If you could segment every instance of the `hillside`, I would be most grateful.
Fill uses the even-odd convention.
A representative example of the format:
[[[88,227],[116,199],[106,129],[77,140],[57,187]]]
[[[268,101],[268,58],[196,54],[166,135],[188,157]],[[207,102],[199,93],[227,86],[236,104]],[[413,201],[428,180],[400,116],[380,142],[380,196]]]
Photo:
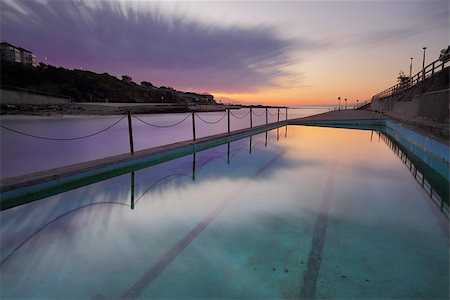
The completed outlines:
[[[216,104],[213,99],[213,95],[204,95],[180,92],[168,87],[154,87],[150,82],[143,82],[139,85],[133,82],[129,76],[123,76],[122,80],[106,73],[100,74],[83,70],[70,70],[61,67],[57,68],[50,65],[41,64],[37,67],[33,67],[17,63],[12,63],[1,61],[0,76],[1,85],[18,87],[53,94],[65,95],[71,97],[74,102],[106,102],[129,103],[171,103],[188,104],[192,103],[201,104]]]

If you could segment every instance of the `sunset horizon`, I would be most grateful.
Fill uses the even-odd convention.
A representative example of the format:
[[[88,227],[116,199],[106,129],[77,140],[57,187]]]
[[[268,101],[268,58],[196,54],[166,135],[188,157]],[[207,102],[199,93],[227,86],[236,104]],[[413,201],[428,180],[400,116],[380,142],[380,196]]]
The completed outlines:
[[[223,102],[236,101],[243,104],[284,105],[337,105],[337,97],[348,98],[349,103],[368,100],[375,94],[395,84],[400,70],[408,75],[412,56],[412,74],[419,72],[422,66],[423,47],[427,46],[425,65],[437,59],[440,51],[448,45],[448,1],[364,1],[336,2],[332,1],[244,2],[226,2],[86,1],[2,1],[2,40],[34,52],[39,62],[71,69],[82,69],[100,73],[106,72],[119,78],[123,75],[131,76],[134,82],[148,81],[157,86],[170,86],[178,90],[210,93]]]

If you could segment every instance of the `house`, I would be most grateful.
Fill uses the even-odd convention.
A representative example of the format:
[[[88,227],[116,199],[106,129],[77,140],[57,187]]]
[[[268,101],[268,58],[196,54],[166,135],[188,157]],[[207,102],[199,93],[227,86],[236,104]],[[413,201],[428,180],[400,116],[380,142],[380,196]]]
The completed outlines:
[[[0,45],[0,54],[1,60],[4,60],[10,62],[15,62],[20,63],[21,61],[21,57],[20,50],[16,47],[10,44],[5,42],[1,42]]]
[[[38,66],[37,65],[37,61],[36,56],[30,51],[23,48],[17,47],[13,45],[6,42],[1,42],[0,45],[0,58],[5,61],[25,64],[27,65],[31,65],[34,67]]]
[[[34,67],[38,66],[37,65],[36,55],[35,55],[30,51],[23,48],[18,48],[20,51],[21,58],[21,62],[24,64],[31,65]]]

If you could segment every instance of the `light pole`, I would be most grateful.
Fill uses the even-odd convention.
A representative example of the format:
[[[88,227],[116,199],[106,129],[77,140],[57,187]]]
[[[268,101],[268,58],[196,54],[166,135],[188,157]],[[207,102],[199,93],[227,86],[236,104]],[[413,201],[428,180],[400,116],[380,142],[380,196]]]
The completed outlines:
[[[410,75],[409,78],[410,76],[410,81],[412,81],[412,67],[413,57],[411,57],[410,60]]]
[[[357,102],[356,107],[357,108],[358,108],[359,102],[358,98],[356,101]]]
[[[338,96],[339,106],[338,110],[340,111],[340,106],[341,98],[339,97]]]
[[[423,47],[423,79],[425,79],[425,54],[427,47]]]
[[[46,62],[48,62],[50,58],[48,57],[44,57],[44,59],[46,63],[47,65],[48,63]],[[56,65],[55,58],[52,58],[53,62],[53,66],[56,67]]]
[[[347,110],[347,98],[345,98],[345,110]]]

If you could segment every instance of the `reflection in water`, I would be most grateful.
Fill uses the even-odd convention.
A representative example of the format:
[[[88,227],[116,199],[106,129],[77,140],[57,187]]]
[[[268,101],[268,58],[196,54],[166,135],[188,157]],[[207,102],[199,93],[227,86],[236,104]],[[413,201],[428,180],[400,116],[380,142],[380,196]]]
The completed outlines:
[[[379,136],[393,151],[401,160],[409,170],[418,183],[425,191],[429,197],[439,208],[441,212],[445,214],[448,219],[449,215],[449,182],[426,164],[404,148],[404,147],[393,140],[385,133],[381,132]]]
[[[3,265],[3,264],[7,262],[7,260],[11,258],[14,254],[16,252],[23,246],[37,235],[46,228],[59,220],[74,213],[86,208],[89,208],[94,206],[103,205],[119,205],[127,207],[129,207],[128,205],[123,203],[117,202],[107,201],[109,202],[98,202],[92,203],[78,207],[67,212],[55,218],[41,227],[32,234],[29,236],[18,245],[6,256],[1,260],[0,265],[0,269]]]
[[[227,160],[223,159],[223,155],[212,156],[208,158],[198,167],[196,166],[197,160],[197,153],[192,153],[192,171],[191,176],[183,173],[172,173],[154,180],[135,200],[135,171],[130,172],[131,179],[130,182],[130,205],[125,203],[110,201],[95,202],[77,207],[63,213],[47,222],[22,241],[7,255],[0,261],[0,268],[20,249],[27,243],[49,226],[61,219],[86,208],[101,205],[121,205],[125,207],[129,207],[132,211],[136,207],[144,196],[150,191],[163,183],[167,183],[169,179],[182,178],[188,178],[195,182],[196,176],[209,164],[217,160],[226,161],[227,164],[230,164],[235,156],[245,148],[243,147],[238,147],[232,154],[230,150],[231,146],[229,141],[227,144]],[[252,135],[249,138],[250,143],[249,144],[248,150],[251,155],[252,152]],[[263,142],[258,142],[253,145],[253,148],[262,143]],[[266,142],[267,147],[267,138],[268,132],[265,132]],[[235,143],[239,145],[239,140],[232,143]]]
[[[438,230],[421,194],[413,189],[416,183],[388,147],[383,143],[371,143],[374,132],[297,126],[289,129],[290,139],[285,140],[275,131],[254,136],[210,149],[68,192],[1,212],[2,224],[0,231],[2,264],[0,268],[2,284],[1,298],[56,298],[67,297],[91,299],[97,296],[152,299],[171,298],[299,298],[309,261],[315,261],[312,245],[320,243],[321,263],[316,266],[316,298],[409,298],[422,295],[437,298],[448,296],[448,242]],[[339,164],[332,185],[326,182],[333,160]],[[321,228],[318,236],[315,228],[321,219],[326,218],[326,228]],[[329,210],[321,210],[321,200],[329,196]],[[282,138],[280,143],[270,142]]]
[[[134,204],[135,206],[134,199],[134,193],[135,177],[135,172],[133,172],[135,171],[131,172],[131,209],[134,209]]]

